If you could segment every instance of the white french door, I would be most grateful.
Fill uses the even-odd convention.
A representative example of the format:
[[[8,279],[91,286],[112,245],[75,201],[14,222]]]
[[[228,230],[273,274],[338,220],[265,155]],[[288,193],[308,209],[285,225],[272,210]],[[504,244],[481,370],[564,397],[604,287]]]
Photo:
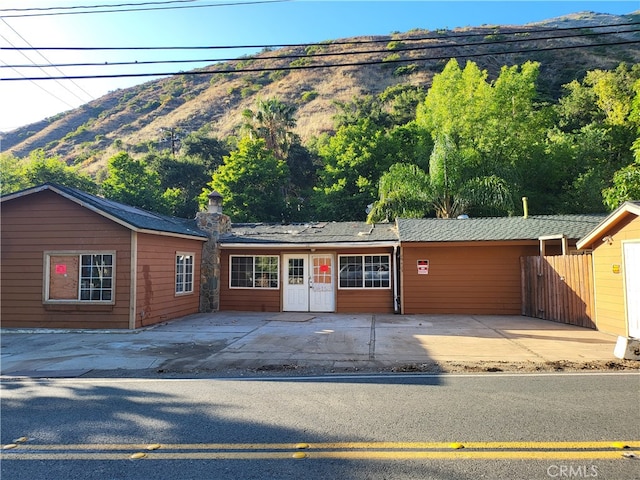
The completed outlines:
[[[333,312],[335,308],[335,284],[333,270],[333,254],[288,254],[283,256],[284,283],[283,290],[283,311],[292,311]]]
[[[629,337],[640,338],[640,243],[623,243],[624,255],[624,267],[625,277],[628,331]]]

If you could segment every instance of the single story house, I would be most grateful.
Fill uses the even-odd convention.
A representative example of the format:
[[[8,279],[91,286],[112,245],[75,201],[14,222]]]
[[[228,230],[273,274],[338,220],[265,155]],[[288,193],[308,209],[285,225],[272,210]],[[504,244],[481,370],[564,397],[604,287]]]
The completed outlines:
[[[394,223],[369,224],[357,222],[323,222],[294,225],[239,224],[220,236],[220,310],[361,312],[414,314],[421,313],[521,314],[521,276],[520,257],[543,254],[552,255],[575,250],[576,241],[602,221],[603,215],[548,215],[542,216],[451,219],[399,219]]]
[[[191,222],[152,213],[88,194],[79,190],[52,184],[46,184],[7,195],[1,197],[1,314],[3,327],[89,328],[136,328],[199,312],[200,269],[202,246],[208,237]]]
[[[98,328],[137,328],[195,313],[222,310],[280,312],[521,314],[521,256],[568,254],[576,248],[576,242],[597,227],[605,215],[556,215],[513,217],[449,219],[400,219],[392,223],[367,224],[363,222],[311,222],[303,224],[234,224],[222,212],[222,198],[214,192],[207,212],[200,212],[193,221],[163,216],[58,185],[46,184],[1,197],[1,311],[3,327]]]
[[[595,298],[595,322],[598,330],[624,337],[640,338],[640,202],[625,202],[577,242],[578,248],[592,250]]]

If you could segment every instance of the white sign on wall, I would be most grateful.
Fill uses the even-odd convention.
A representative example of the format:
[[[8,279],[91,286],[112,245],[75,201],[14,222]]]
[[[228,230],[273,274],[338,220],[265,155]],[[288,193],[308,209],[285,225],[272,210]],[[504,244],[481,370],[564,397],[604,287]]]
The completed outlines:
[[[417,270],[419,275],[427,275],[429,272],[429,260],[417,260]]]

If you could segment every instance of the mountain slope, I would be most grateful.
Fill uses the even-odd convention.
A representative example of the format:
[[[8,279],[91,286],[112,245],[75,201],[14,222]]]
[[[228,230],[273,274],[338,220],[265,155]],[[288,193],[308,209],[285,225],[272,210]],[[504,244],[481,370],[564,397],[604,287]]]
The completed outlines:
[[[582,77],[587,70],[615,68],[621,61],[631,64],[640,62],[640,30],[630,33],[638,25],[605,28],[599,26],[640,21],[640,11],[625,17],[585,12],[526,26],[486,26],[433,32],[418,30],[385,36],[352,38],[305,46],[283,48],[146,83],[126,89],[115,91],[73,110],[4,134],[2,148],[22,158],[40,147],[49,155],[59,155],[70,163],[80,163],[85,171],[94,173],[104,166],[109,157],[124,149],[134,154],[147,151],[150,144],[167,147],[161,143],[164,131],[179,131],[183,134],[203,129],[219,139],[234,134],[242,123],[242,111],[254,107],[257,99],[274,97],[297,106],[297,133],[305,140],[333,129],[334,101],[351,101],[355,96],[379,94],[389,86],[399,84],[419,85],[428,90],[434,74],[439,73],[450,57],[457,57],[461,65],[468,60],[474,61],[494,79],[503,65],[521,64],[528,60],[541,62],[539,88],[542,99],[555,99],[560,96],[563,84]]]

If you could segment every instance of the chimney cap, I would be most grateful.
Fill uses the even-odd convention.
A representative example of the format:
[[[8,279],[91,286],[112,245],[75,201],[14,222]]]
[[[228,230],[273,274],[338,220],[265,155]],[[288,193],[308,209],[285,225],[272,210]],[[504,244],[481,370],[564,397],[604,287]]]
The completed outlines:
[[[223,198],[221,194],[218,192],[214,190],[208,195],[209,200],[210,199],[214,199],[216,198],[221,199]]]

